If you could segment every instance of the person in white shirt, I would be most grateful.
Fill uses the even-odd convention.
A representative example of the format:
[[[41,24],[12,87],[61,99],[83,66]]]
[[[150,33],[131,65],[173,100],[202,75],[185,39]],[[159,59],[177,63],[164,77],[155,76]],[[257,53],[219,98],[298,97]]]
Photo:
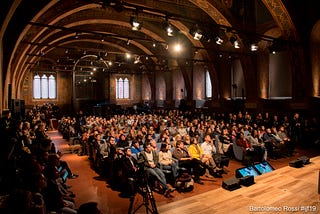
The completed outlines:
[[[214,143],[209,134],[206,134],[204,138],[204,142],[201,145],[202,150],[203,148],[203,155],[202,162],[203,162],[209,165],[209,173],[213,175],[215,177],[222,177],[221,175],[222,169],[221,169],[217,167],[212,155],[214,154],[212,153],[216,153],[216,149]]]

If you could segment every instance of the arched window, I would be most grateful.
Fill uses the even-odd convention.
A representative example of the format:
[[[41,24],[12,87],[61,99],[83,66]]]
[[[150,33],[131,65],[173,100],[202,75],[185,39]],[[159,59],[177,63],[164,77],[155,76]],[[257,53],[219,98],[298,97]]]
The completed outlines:
[[[41,84],[40,77],[39,75],[35,75],[33,79],[33,98],[36,99],[40,99],[41,97]]]
[[[41,78],[41,98],[44,99],[48,99],[48,77],[44,74]]]
[[[123,98],[128,99],[129,97],[129,81],[126,77],[124,80],[123,87],[123,96],[124,94]]]
[[[36,99],[56,99],[56,79],[54,75],[50,74],[49,77],[45,74],[44,74],[40,77],[39,73],[33,76],[33,98]]]
[[[116,98],[119,99],[129,99],[130,95],[130,86],[128,78],[124,78],[124,79],[120,77],[119,79],[116,79]]]
[[[210,75],[208,69],[206,72],[206,79],[205,77],[206,85],[206,98],[212,98],[212,85]]]
[[[56,97],[56,80],[54,76],[52,75],[50,75],[49,78],[49,99],[55,99]]]

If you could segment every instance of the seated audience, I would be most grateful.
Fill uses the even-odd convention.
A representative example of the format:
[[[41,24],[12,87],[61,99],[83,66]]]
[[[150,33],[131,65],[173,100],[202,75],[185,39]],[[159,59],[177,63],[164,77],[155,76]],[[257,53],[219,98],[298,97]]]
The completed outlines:
[[[258,130],[254,129],[253,128],[250,135],[248,135],[247,139],[257,153],[258,155],[259,161],[266,161],[267,159],[267,149],[266,149],[264,144],[261,138],[260,138]]]
[[[237,142],[236,140],[237,145],[242,147],[244,153],[244,157],[243,161],[247,161],[246,157],[247,158],[249,158],[249,161],[252,161],[255,156],[256,158],[259,154],[259,150],[255,149],[251,143],[246,139],[244,133],[242,132],[241,131],[238,135]],[[244,163],[247,164],[251,164],[249,163]]]
[[[173,152],[173,157],[178,160],[179,167],[184,168],[186,168],[188,172],[194,176],[194,182],[199,183],[197,184],[202,184],[204,183],[200,180],[200,176],[204,175],[205,171],[206,173],[206,168],[205,164],[202,164],[202,163],[199,159],[195,158],[192,157],[182,141],[178,141],[177,144],[177,146]]]
[[[158,180],[164,191],[164,195],[165,197],[169,197],[170,193],[171,193],[176,189],[168,187],[166,179],[164,174],[161,169],[157,167],[157,166],[159,162],[158,156],[151,146],[150,143],[146,143],[144,146],[144,151],[141,152],[139,156],[139,162],[144,164],[144,168],[145,170],[148,174],[153,176]]]
[[[262,139],[265,144],[266,147],[269,155],[270,156],[275,159],[276,159],[282,154],[285,149],[285,144],[283,140],[279,137],[273,134],[270,128],[267,128],[265,133],[262,135]]]
[[[232,139],[231,134],[230,136],[227,128],[223,128],[222,133],[219,137],[219,142],[221,143],[218,143],[219,149],[221,149],[221,151],[217,151],[221,154],[224,154],[230,157],[234,156],[233,155],[232,144]]]
[[[279,136],[282,140],[286,146],[287,150],[287,155],[289,156],[293,156],[294,152],[294,147],[293,143],[285,131],[285,130],[284,126],[280,126],[279,129],[278,133],[277,131],[277,136]]]
[[[142,150],[141,148],[138,140],[134,139],[132,142],[131,146],[131,150],[132,154],[134,154],[136,157],[137,159],[139,155]]]
[[[47,209],[48,212],[53,212],[71,214],[76,214],[77,212],[75,209],[75,205],[73,201],[72,201],[61,192],[60,186],[58,180],[59,176],[59,171],[54,167],[47,167],[46,170],[47,185],[43,190],[43,194]]]
[[[213,154],[217,152],[216,151],[215,145],[209,134],[206,134],[204,138],[204,142],[201,145],[202,150],[202,154],[199,159],[209,167],[207,172],[206,175],[207,177],[211,177],[212,176],[221,178],[223,176],[221,175],[222,169],[218,168],[213,158]]]
[[[178,166],[176,162],[176,161],[173,160],[171,151],[169,149],[169,144],[164,144],[164,142],[161,146],[160,151],[158,155],[159,156],[159,160],[160,168],[164,170],[168,170],[172,171],[172,174],[175,180],[178,176]]]

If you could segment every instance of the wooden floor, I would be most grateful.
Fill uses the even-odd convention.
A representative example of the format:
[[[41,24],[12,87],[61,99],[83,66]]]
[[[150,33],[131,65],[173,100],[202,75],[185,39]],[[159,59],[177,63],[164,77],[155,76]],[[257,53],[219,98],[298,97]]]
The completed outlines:
[[[195,184],[195,188],[192,192],[186,193],[180,193],[174,192],[172,198],[166,198],[156,192],[154,194],[159,213],[190,213],[194,214],[203,213],[267,213],[288,213],[284,210],[286,206],[298,207],[298,213],[320,213],[320,207],[318,189],[318,176],[320,165],[320,151],[308,150],[299,150],[294,157],[275,160],[269,160],[269,162],[276,170],[272,172],[259,176],[255,178],[255,184],[249,187],[245,187],[231,192],[221,188],[223,180],[233,177],[236,169],[242,167],[241,163],[235,160],[231,160],[229,167],[230,172],[222,178],[214,179],[203,178],[205,185],[201,185]],[[80,174],[77,179],[68,179],[66,184],[71,186],[71,190],[76,194],[76,206],[78,207],[83,203],[91,201],[98,202],[99,209],[105,214],[109,214],[128,213],[129,203],[129,199],[120,197],[118,192],[111,189],[106,182],[104,178],[99,177],[90,167],[90,163],[87,156],[79,156],[67,153],[61,157],[67,161],[73,173]],[[289,161],[302,155],[306,155],[314,158],[311,159],[312,163],[300,169],[293,168],[288,166]],[[63,152],[68,151],[68,144],[57,131],[50,131],[48,134],[56,145],[57,149]],[[250,211],[250,206],[257,209],[280,208],[282,212],[266,212]],[[302,212],[301,205],[310,208],[317,208],[317,212]],[[136,197],[134,209],[142,203],[142,198]],[[136,213],[145,213],[142,208]]]
[[[288,213],[291,211],[295,213],[320,213],[320,203],[318,191],[319,168],[320,164],[320,156],[311,159],[311,163],[301,168],[294,168],[287,166],[265,174],[255,178],[255,184],[251,186],[238,189],[231,192],[222,188],[217,189],[210,191],[188,198],[158,207],[159,213],[178,214],[182,213],[187,214],[229,213]]]

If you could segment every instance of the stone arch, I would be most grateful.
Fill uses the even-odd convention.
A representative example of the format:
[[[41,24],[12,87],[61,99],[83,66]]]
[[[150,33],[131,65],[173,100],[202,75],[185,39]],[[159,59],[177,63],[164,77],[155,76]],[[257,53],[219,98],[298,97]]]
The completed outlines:
[[[312,95],[316,97],[319,97],[320,95],[320,20],[318,20],[314,26],[311,32],[310,39],[310,51],[311,61],[312,79]]]

